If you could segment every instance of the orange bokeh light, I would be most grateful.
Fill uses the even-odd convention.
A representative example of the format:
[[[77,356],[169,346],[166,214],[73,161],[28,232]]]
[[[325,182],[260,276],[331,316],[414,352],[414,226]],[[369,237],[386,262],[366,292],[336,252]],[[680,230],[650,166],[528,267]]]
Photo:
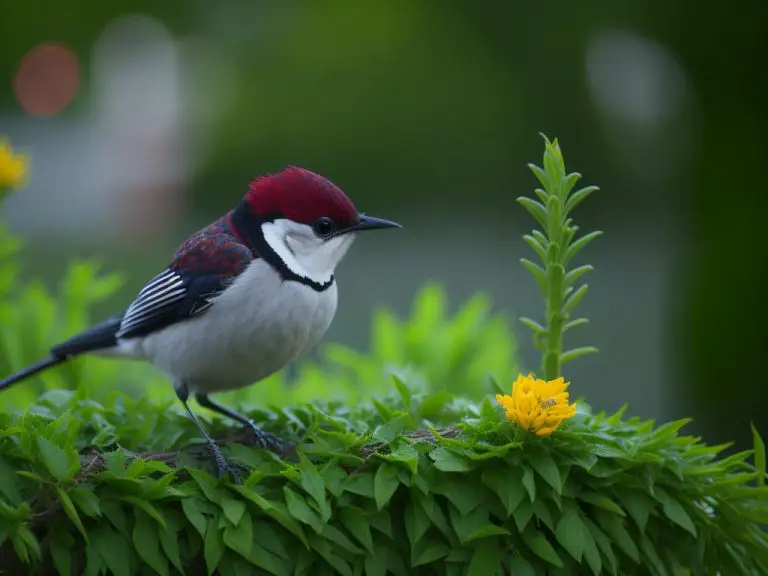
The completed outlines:
[[[80,66],[76,56],[70,48],[62,44],[54,42],[46,42],[33,47],[22,59],[14,79],[14,89],[17,100],[24,111],[33,116],[52,116],[58,114],[72,102],[80,86]]]

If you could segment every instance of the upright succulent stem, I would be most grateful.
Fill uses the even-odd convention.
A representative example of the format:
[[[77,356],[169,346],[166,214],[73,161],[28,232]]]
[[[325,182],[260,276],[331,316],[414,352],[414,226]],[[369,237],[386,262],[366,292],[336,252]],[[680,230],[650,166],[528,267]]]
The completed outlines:
[[[541,370],[543,378],[550,380],[560,377],[562,364],[597,351],[595,347],[589,346],[563,351],[563,334],[568,330],[587,323],[586,318],[570,319],[573,310],[589,289],[585,283],[574,289],[574,285],[583,274],[594,269],[589,264],[566,270],[574,255],[603,232],[595,231],[584,235],[573,241],[578,228],[568,215],[598,187],[590,186],[573,191],[575,185],[582,176],[577,173],[566,173],[562,154],[557,139],[551,142],[543,134],[545,149],[542,168],[532,164],[528,165],[543,187],[535,190],[536,198],[519,197],[518,201],[533,216],[541,228],[522,238],[536,253],[541,261],[540,265],[523,258],[521,262],[536,278],[545,300],[545,322],[543,326],[534,320],[524,317],[519,319],[534,332],[534,343],[541,353]]]

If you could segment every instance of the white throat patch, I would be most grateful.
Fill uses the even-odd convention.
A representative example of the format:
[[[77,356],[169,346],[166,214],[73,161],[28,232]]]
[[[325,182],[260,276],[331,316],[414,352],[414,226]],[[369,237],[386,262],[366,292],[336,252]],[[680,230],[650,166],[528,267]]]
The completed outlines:
[[[344,234],[326,241],[317,237],[310,226],[297,223],[287,219],[279,219],[272,222],[266,222],[261,226],[264,239],[288,268],[295,274],[319,284],[324,284],[330,281],[337,266],[354,240],[355,233]]]

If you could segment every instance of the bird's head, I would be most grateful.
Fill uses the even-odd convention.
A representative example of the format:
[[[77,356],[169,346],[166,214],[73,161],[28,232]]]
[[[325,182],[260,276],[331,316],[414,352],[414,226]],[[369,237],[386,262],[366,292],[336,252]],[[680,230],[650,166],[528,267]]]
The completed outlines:
[[[269,249],[291,273],[315,283],[323,285],[330,282],[335,268],[350,247],[358,232],[397,227],[401,227],[398,223],[359,213],[353,203],[341,189],[324,177],[302,168],[290,166],[277,173],[258,177],[252,181],[240,209],[248,212],[249,238],[257,237],[259,245],[263,241]]]

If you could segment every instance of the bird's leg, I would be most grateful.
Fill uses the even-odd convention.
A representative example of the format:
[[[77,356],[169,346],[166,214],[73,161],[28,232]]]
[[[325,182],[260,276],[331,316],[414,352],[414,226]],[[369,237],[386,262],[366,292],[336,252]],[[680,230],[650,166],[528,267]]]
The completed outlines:
[[[278,454],[282,454],[283,448],[283,443],[280,438],[270,433],[265,432],[257,426],[248,418],[226,407],[216,403],[209,398],[207,394],[198,393],[195,397],[200,405],[222,415],[230,418],[250,428],[253,432],[255,436],[257,444],[266,449],[274,452]]]
[[[174,386],[177,396],[182,403],[189,417],[195,425],[206,442],[215,460],[219,478],[229,474],[233,480],[239,481],[239,477],[235,468],[229,464],[218,446],[191,410],[188,404],[189,392],[187,385],[183,382]]]

